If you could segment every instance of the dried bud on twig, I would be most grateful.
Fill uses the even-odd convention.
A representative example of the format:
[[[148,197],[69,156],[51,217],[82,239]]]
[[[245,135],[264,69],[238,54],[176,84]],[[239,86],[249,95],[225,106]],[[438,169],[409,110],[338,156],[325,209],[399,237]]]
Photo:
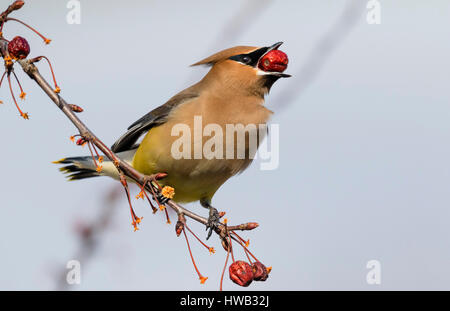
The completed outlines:
[[[15,1],[15,2],[11,4],[11,9],[14,10],[18,10],[24,5],[24,1],[20,0],[19,0]]]
[[[71,108],[71,110],[77,113],[80,113],[84,111],[83,108],[82,108],[79,106],[72,104],[67,105]]]
[[[85,144],[86,144],[86,140],[83,138],[79,138],[76,143],[77,145],[82,146]]]
[[[254,275],[253,274],[252,266],[246,262],[242,261],[235,261],[234,263],[230,265],[229,270],[230,279],[235,283],[241,286],[246,287],[250,285],[253,280]]]
[[[251,222],[244,224],[244,226],[243,226],[245,230],[252,230],[258,227],[259,225],[258,223],[254,222]]]
[[[155,175],[155,179],[158,180],[162,179],[166,177],[167,177],[167,173],[158,173]]]
[[[182,221],[178,220],[175,227],[177,237],[178,236],[182,233],[182,232],[184,228],[184,225]]]

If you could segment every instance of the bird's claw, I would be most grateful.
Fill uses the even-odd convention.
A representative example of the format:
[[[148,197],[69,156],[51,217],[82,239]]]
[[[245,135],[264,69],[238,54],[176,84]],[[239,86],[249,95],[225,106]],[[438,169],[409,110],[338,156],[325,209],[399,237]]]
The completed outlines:
[[[208,221],[206,225],[206,230],[208,230],[209,229],[206,240],[208,240],[212,234],[212,231],[218,228],[220,221],[219,223],[220,217],[219,213],[216,208],[210,207],[209,210],[209,214]]]
[[[160,193],[157,194],[157,199],[159,203],[163,205],[163,204],[168,203],[166,202],[170,199],[166,197]]]

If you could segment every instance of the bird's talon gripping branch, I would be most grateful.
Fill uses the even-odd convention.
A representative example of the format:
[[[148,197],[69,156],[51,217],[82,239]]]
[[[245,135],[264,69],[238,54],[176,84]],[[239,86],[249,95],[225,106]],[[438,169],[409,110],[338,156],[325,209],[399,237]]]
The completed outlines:
[[[150,198],[147,194],[145,189],[147,185],[149,185],[152,196],[160,210],[162,210],[165,208],[163,204],[161,198],[164,198],[159,191],[160,190],[155,190],[154,188],[160,189],[161,188],[157,182],[157,180],[161,179],[167,176],[168,175],[164,173],[160,173],[150,176],[146,176],[145,175],[144,180],[141,185],[140,183],[140,188],[141,188],[139,193],[136,197],[136,199],[142,198],[143,200],[144,196],[145,196],[150,205],[154,214],[155,213],[159,210],[153,205],[151,198],[150,200]],[[171,222],[170,221],[167,213],[167,218],[169,224]],[[162,205],[164,208],[161,208]]]
[[[211,236],[214,229],[215,232],[217,228],[218,230],[220,223],[220,219],[221,217],[219,212],[214,207],[210,206],[209,207],[209,215],[208,220],[206,226],[206,231],[208,231],[206,239],[207,241]]]

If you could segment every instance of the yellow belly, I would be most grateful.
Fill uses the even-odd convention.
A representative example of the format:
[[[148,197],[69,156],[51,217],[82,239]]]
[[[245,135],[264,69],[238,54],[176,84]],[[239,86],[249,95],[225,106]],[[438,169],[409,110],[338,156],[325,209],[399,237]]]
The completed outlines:
[[[235,174],[234,170],[238,160],[214,159],[175,159],[171,153],[171,148],[174,138],[170,136],[171,128],[170,124],[167,123],[151,129],[146,135],[135,155],[133,161],[133,167],[144,174],[149,175],[161,172],[169,174],[165,179],[161,180],[161,185],[169,185],[175,189],[175,193],[174,200],[178,202],[190,202],[197,201],[201,199],[211,199],[220,186],[228,179]],[[242,162],[249,160],[239,160]]]
[[[133,167],[147,175],[164,172],[169,175],[160,183],[164,185],[169,185],[175,189],[174,200],[180,202],[190,202],[202,199],[211,199],[220,186],[232,176],[242,171],[253,161],[249,158],[241,159],[207,159],[203,157],[199,159],[175,159],[171,152],[173,142],[180,136],[171,136],[172,128],[180,124],[186,124],[190,129],[194,129],[194,116],[203,116],[203,126],[214,123],[222,127],[224,133],[227,124],[265,124],[272,112],[261,105],[261,100],[252,101],[248,103],[235,102],[220,104],[221,109],[215,109],[210,103],[219,100],[215,97],[211,98],[205,95],[182,105],[172,111],[167,122],[151,129],[144,138],[133,159]],[[203,145],[208,140],[203,139]],[[192,141],[191,149],[194,150]],[[239,103],[239,107],[234,106]]]

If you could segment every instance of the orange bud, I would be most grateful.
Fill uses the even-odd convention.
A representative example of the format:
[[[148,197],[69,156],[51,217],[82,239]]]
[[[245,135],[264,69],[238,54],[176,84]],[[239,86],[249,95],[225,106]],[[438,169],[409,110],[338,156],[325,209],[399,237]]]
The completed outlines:
[[[20,0],[19,0],[15,1],[15,2],[11,4],[11,8],[14,10],[18,10],[19,9],[25,4],[24,1]]]
[[[78,145],[84,145],[86,142],[87,141],[83,138],[79,138],[76,143]]]
[[[81,107],[73,104],[70,104],[68,105],[73,112],[80,113],[84,111]]]
[[[249,222],[251,223],[246,223],[245,226],[245,230],[252,230],[258,227],[259,225],[258,223],[254,222]]]
[[[156,173],[155,179],[158,180],[164,178],[169,174],[165,173],[158,173],[157,175]]]
[[[183,222],[179,221],[178,220],[175,227],[176,233],[176,235],[179,236],[182,232],[183,228],[184,230],[184,226]]]

